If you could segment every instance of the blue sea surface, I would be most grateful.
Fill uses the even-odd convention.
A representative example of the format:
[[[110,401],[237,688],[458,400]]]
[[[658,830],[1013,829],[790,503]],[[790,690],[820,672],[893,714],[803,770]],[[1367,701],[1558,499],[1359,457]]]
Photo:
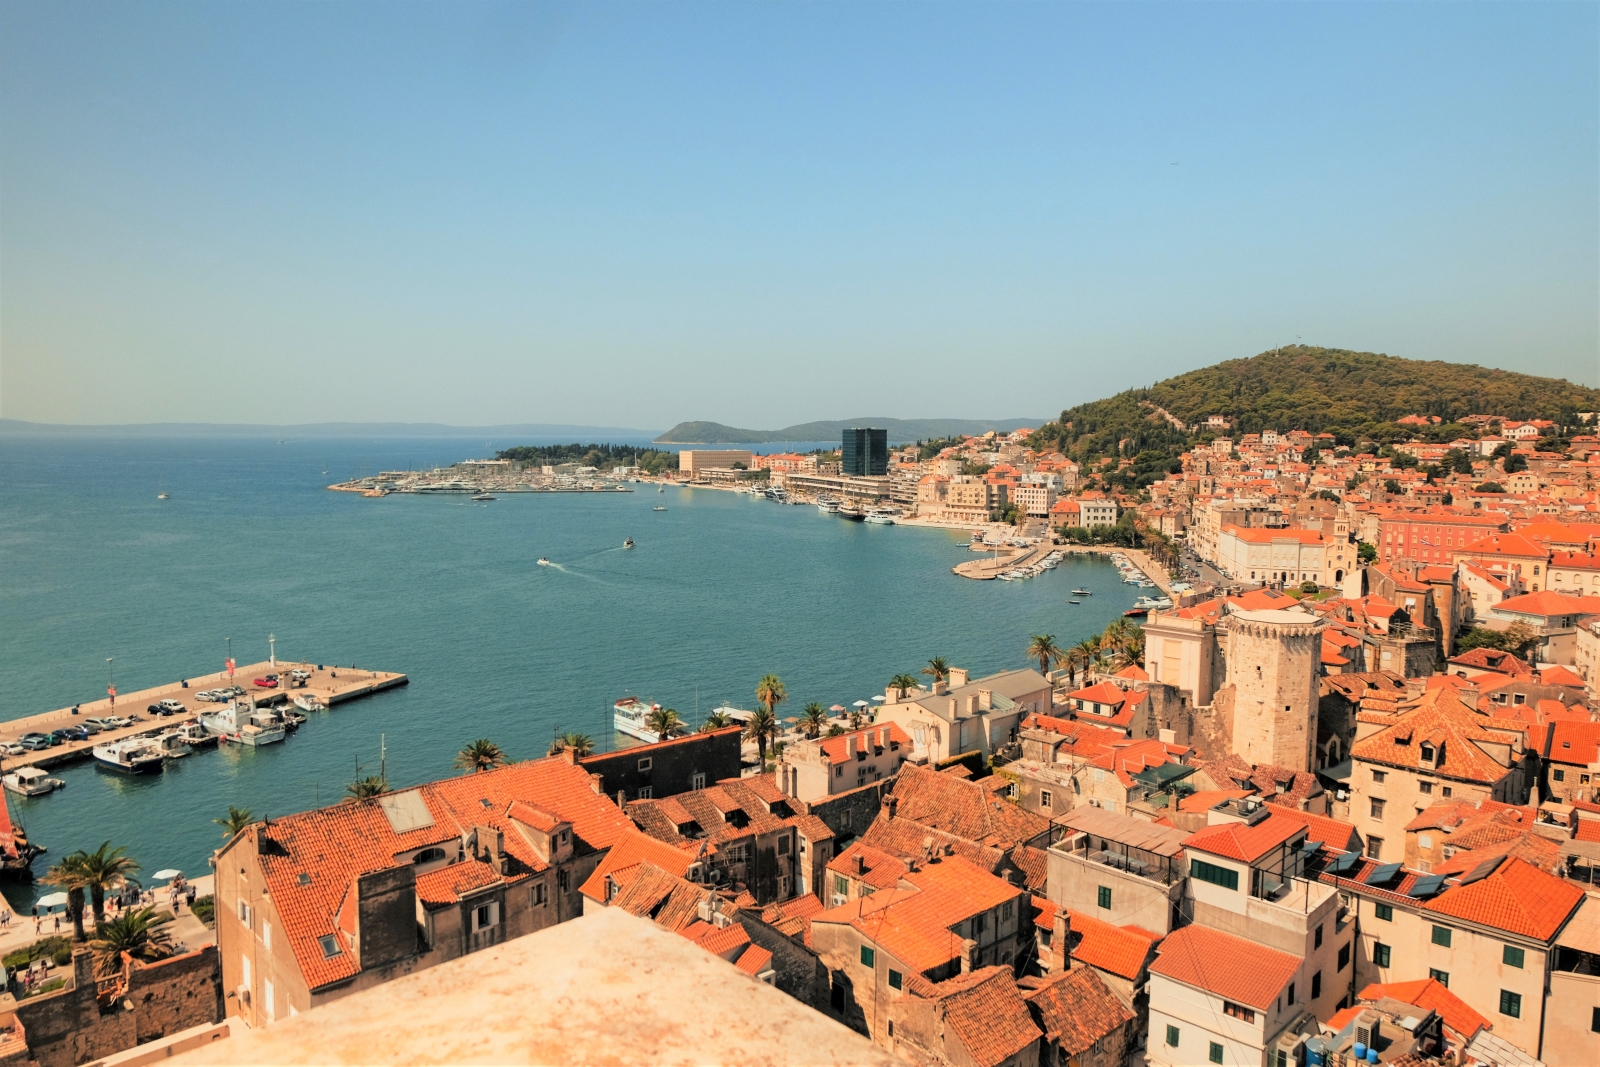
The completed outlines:
[[[791,696],[778,715],[796,715],[806,701],[847,704],[883,693],[885,680],[939,655],[978,674],[1023,666],[1030,634],[1051,633],[1065,646],[1100,630],[1137,596],[1104,559],[1076,558],[1032,581],[978,582],[952,576],[965,532],[862,524],[734,493],[638,485],[636,493],[503,495],[495,502],[399,495],[373,500],[324,488],[361,472],[442,464],[493,452],[482,439],[7,436],[0,438],[0,719],[32,714],[102,697],[112,669],[123,693],[221,669],[228,642],[240,664],[266,660],[270,633],[281,657],[407,673],[412,684],[318,714],[280,746],[199,751],[152,778],[126,779],[81,762],[58,771],[68,788],[41,799],[8,798],[13,814],[50,853],[36,863],[107,840],[126,846],[147,872],[169,866],[200,876],[222,833],[212,821],[232,804],[274,816],[337,802],[353,779],[378,772],[383,745],[389,782],[398,787],[449,775],[455,753],[474,738],[493,738],[515,759],[542,756],[557,732],[588,732],[602,749],[626,742],[611,731],[611,704],[629,692],[674,707],[691,723],[722,702],[748,708],[761,675],[781,675]],[[7,886],[12,905],[27,908],[35,892]],[[1096,594],[1070,606],[1067,591],[1081,585]]]

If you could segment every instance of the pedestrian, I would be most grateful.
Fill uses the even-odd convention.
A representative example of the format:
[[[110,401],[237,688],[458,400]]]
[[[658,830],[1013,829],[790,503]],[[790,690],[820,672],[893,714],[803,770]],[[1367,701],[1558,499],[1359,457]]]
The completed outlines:
[[[54,916],[54,928],[55,932],[59,933],[61,926],[61,916],[58,914]]]
[[[37,914],[34,916],[35,920],[35,930],[36,936],[41,933],[42,923],[42,919]]]

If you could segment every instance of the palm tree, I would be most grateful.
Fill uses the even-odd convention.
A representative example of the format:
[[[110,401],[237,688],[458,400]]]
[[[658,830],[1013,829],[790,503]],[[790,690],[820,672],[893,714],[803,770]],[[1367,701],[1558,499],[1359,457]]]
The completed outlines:
[[[380,776],[370,776],[347,785],[347,795],[346,802],[358,801],[374,797],[388,790],[387,782]]]
[[[1132,628],[1126,620],[1119,618],[1110,623],[1103,632],[1099,642],[1099,649],[1102,654],[1108,657],[1115,657],[1117,653],[1124,649],[1132,634]]]
[[[658,741],[665,741],[674,732],[682,728],[684,723],[673,708],[653,708],[645,718],[645,726],[658,735]]]
[[[862,728],[868,720],[867,711],[861,708],[853,707],[847,712],[851,730],[857,730]]]
[[[1069,653],[1076,657],[1086,678],[1091,668],[1099,656],[1100,648],[1098,639],[1094,637],[1089,637],[1082,640],[1072,647]]]
[[[833,723],[829,728],[826,735],[830,738],[843,735],[847,732],[843,726],[837,723]]]
[[[950,667],[946,659],[940,655],[930,659],[920,673],[931,676],[935,682],[946,680],[949,676]]]
[[[706,733],[725,728],[732,725],[732,720],[728,713],[720,709],[715,709],[708,714],[699,732]]]
[[[1133,626],[1125,640],[1115,654],[1114,663],[1118,665],[1119,669],[1132,665],[1143,666],[1144,662],[1145,640],[1144,632],[1141,627]]]
[[[787,699],[787,694],[783,683],[780,678],[772,674],[768,674],[759,681],[755,691],[756,698],[766,709],[776,729],[776,719],[775,710],[778,704]]]
[[[105,899],[107,891],[121,888],[140,867],[136,861],[125,855],[125,848],[120,846],[112,850],[107,840],[94,853],[80,853],[79,872],[83,885],[88,891],[92,911],[97,927],[105,921]]]
[[[904,700],[908,692],[917,688],[919,684],[917,679],[911,675],[903,673],[890,679],[887,687],[897,691],[900,699]]]
[[[49,884],[60,886],[66,889],[68,899],[67,906],[74,928],[73,940],[80,944],[87,940],[84,925],[85,886],[82,862],[86,854],[80,850],[66,856],[48,872],[43,880]]]
[[[575,758],[583,758],[593,753],[593,740],[587,735],[576,732],[568,732],[556,738],[551,744],[548,754],[554,756],[570,749],[574,750]]]
[[[96,939],[90,942],[99,978],[111,977],[121,970],[123,952],[136,960],[151,962],[167,957],[173,952],[169,932],[161,927],[173,921],[173,915],[157,915],[153,907],[126,912],[117,918],[103,924],[97,924]]]
[[[1033,634],[1025,655],[1038,661],[1040,674],[1048,675],[1051,663],[1059,664],[1066,653],[1056,643],[1053,635],[1047,635]]]
[[[250,810],[229,805],[227,817],[213,819],[214,823],[223,827],[223,836],[230,840],[254,821]]]
[[[764,766],[766,759],[767,740],[777,732],[777,721],[772,711],[765,706],[753,712],[746,725],[745,736],[757,743],[761,760]]]
[[[803,707],[801,719],[801,730],[808,739],[814,739],[820,736],[827,718],[827,710],[818,702],[810,702]]]
[[[472,742],[458,753],[453,763],[454,767],[473,772],[480,772],[504,765],[509,762],[502,749],[490,739],[481,738]]]

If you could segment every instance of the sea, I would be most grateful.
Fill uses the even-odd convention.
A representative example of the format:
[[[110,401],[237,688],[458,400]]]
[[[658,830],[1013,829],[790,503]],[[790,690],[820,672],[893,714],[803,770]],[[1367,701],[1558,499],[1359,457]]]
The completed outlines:
[[[452,775],[454,754],[476,738],[493,739],[514,759],[541,757],[558,733],[583,731],[603,750],[634,743],[611,729],[612,704],[626,694],[661,702],[694,724],[720,704],[751,709],[758,678],[776,673],[789,691],[780,719],[811,701],[847,705],[882,694],[888,679],[939,656],[978,675],[1025,665],[1030,634],[1047,633],[1066,646],[1101,630],[1137,597],[1104,558],[1076,557],[1033,580],[978,582],[955,577],[949,568],[969,558],[966,531],[869,525],[731,492],[635,485],[633,492],[504,495],[482,503],[455,496],[365,498],[325,487],[379,469],[429,468],[539,439],[40,435],[0,436],[0,718],[11,719],[101,698],[112,679],[123,694],[221,669],[229,649],[240,664],[267,660],[271,635],[279,658],[406,673],[411,684],[317,713],[282,745],[201,750],[149,778],[126,778],[82,762],[55,770],[67,788],[37,799],[7,795],[13,817],[49,852],[35,863],[39,875],[59,855],[107,842],[126,848],[147,873],[169,867],[200,877],[223,834],[213,821],[235,805],[272,817],[339,802],[352,780],[382,773],[395,788]],[[26,910],[42,889],[6,885],[11,906]],[[1094,590],[1080,605],[1068,604],[1072,587]]]

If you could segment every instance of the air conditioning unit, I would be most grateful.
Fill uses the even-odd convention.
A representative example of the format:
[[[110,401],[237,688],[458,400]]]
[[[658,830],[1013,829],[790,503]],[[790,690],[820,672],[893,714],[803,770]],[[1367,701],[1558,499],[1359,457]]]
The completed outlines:
[[[688,866],[686,873],[687,880],[694,882],[700,882],[703,878],[704,869],[702,864],[698,863],[693,863]]]

